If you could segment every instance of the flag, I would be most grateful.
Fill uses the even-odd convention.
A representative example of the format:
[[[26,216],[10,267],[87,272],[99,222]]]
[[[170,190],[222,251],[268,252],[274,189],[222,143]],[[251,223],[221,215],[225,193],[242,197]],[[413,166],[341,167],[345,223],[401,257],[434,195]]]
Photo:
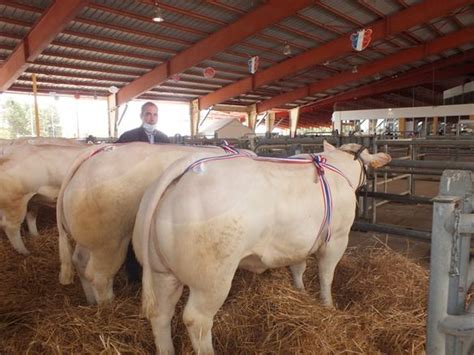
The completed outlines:
[[[363,29],[351,34],[351,38],[352,48],[357,51],[361,51],[365,49],[369,44],[371,41],[372,29]]]
[[[253,74],[258,70],[259,62],[259,57],[257,56],[252,56],[248,61],[248,68],[250,73]]]

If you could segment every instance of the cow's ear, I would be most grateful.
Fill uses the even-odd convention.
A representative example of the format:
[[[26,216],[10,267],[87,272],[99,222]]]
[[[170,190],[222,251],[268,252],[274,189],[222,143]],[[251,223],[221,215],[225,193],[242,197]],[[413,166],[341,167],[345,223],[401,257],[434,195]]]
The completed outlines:
[[[377,153],[371,155],[369,165],[373,168],[379,168],[384,166],[390,162],[391,160],[391,156],[385,153]]]
[[[323,144],[324,152],[327,153],[332,152],[330,151],[336,150],[336,147],[335,147],[329,143],[325,140],[324,139]]]

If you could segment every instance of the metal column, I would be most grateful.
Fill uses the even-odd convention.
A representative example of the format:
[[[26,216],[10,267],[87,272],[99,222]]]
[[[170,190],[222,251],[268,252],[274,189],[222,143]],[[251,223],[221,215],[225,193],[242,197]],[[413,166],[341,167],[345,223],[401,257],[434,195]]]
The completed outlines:
[[[465,305],[466,295],[473,277],[470,273],[469,249],[471,236],[474,232],[473,205],[473,174],[469,171],[445,170],[442,176],[440,184],[440,194],[434,199],[433,214],[429,296],[427,336],[427,354],[455,354],[464,355],[471,354],[474,349],[474,314],[465,311]]]

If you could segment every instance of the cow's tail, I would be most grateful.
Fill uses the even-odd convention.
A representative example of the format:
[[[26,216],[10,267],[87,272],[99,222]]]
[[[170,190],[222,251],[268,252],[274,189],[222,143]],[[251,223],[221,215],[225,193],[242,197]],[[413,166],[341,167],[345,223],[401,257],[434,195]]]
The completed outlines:
[[[138,259],[142,264],[143,269],[142,284],[142,312],[145,317],[150,318],[156,315],[156,304],[157,300],[154,292],[152,272],[150,262],[150,253],[158,249],[157,255],[161,264],[171,272],[166,262],[165,257],[161,254],[158,240],[154,241],[157,243],[155,248],[148,248],[151,244],[151,232],[153,216],[160,200],[170,185],[176,180],[182,176],[189,166],[200,159],[215,155],[207,153],[196,153],[178,160],[169,166],[156,182],[149,186],[142,198],[137,215],[134,228],[133,239],[133,246]]]
[[[64,192],[69,183],[76,172],[82,164],[82,163],[88,159],[98,151],[103,149],[108,145],[98,145],[86,150],[76,158],[69,168],[67,173],[62,183],[57,200],[56,210],[57,224],[59,236],[58,239],[59,245],[60,267],[60,271],[59,280],[61,284],[66,285],[73,283],[74,271],[72,259],[72,248],[69,240],[66,223],[64,216],[63,204]]]

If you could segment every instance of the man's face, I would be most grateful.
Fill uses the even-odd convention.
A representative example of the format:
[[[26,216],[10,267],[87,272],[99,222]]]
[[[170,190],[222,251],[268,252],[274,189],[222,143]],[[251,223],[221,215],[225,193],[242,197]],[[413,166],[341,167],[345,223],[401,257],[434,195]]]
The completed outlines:
[[[152,105],[147,105],[142,115],[142,121],[151,125],[155,125],[157,123],[158,119],[158,110],[156,106]]]

